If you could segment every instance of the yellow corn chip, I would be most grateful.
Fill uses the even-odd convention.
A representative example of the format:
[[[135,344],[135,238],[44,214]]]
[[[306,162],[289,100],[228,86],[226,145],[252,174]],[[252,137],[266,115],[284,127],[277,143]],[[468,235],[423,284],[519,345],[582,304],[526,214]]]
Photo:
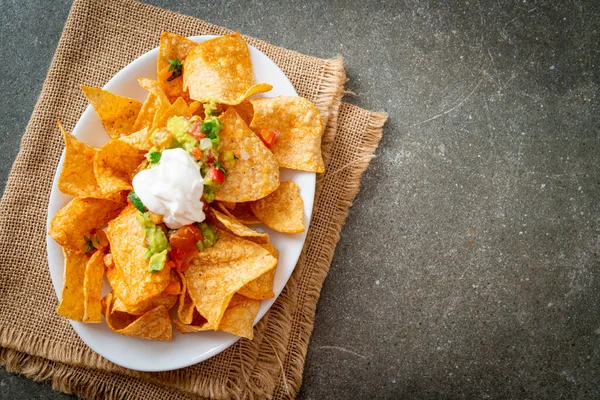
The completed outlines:
[[[83,293],[85,270],[88,259],[85,254],[76,252],[63,247],[63,253],[65,258],[64,279],[60,303],[57,309],[57,313],[62,316],[73,320],[82,321],[84,316],[84,293]]]
[[[155,97],[153,100],[153,105],[148,105],[148,115],[152,109],[154,111],[154,115],[150,126],[151,128],[164,112],[168,109],[171,104],[169,99],[162,89],[157,81],[147,78],[138,78],[138,82],[140,86],[149,91]],[[147,98],[146,103],[151,99]],[[144,121],[147,122],[147,119]]]
[[[162,104],[157,96],[151,93],[149,93],[146,98],[137,117],[132,129],[135,133],[136,132],[144,128],[150,129],[154,120],[156,113],[158,109]]]
[[[219,190],[215,191],[215,200],[234,202],[242,202],[255,200],[265,197],[279,186],[279,167],[273,155],[247,126],[233,108],[229,108],[220,118],[223,125],[221,133],[221,145],[220,154],[230,151],[238,158],[233,168],[228,171],[228,177]]]
[[[111,139],[99,149],[94,158],[94,171],[99,187],[105,195],[124,190],[132,190],[131,182],[135,171],[139,165],[144,159],[144,154],[131,145],[123,141],[116,139]]]
[[[117,311],[124,312],[134,315],[143,315],[148,311],[160,305],[163,306],[169,310],[176,304],[178,299],[178,295],[168,295],[166,296],[161,294],[152,298],[143,301],[133,306],[129,307],[118,298],[115,295],[113,305],[113,311]]]
[[[82,198],[75,198],[56,213],[51,222],[49,233],[57,243],[73,251],[84,253],[87,246],[85,236],[90,236],[90,231],[103,229],[109,221],[116,217],[126,205],[125,197],[121,196],[120,201],[113,201],[106,199]]]
[[[228,231],[238,236],[254,241],[256,243],[264,243],[268,242],[269,238],[268,234],[264,233],[260,233],[253,230],[244,225],[235,219],[235,217],[224,214],[210,207],[209,212],[215,225],[220,228]]]
[[[93,160],[97,150],[94,148],[80,141],[74,136],[65,130],[60,122],[58,122],[61,131],[65,142],[65,151],[64,162],[58,182],[58,187],[61,192],[76,197],[92,197],[101,198],[103,195],[97,183],[94,172],[93,164]]]
[[[299,193],[299,186],[292,181],[281,182],[279,187],[272,193],[266,197],[251,203],[249,205],[254,215],[266,225],[275,230],[280,232],[291,233],[304,232],[303,217],[303,201]]]
[[[232,203],[216,201],[212,203],[214,207],[218,208],[221,212],[229,216],[234,218],[243,224],[246,225],[260,224],[261,222],[252,212],[249,207],[249,203]],[[230,209],[228,204],[234,205]]]
[[[218,239],[214,245],[200,252],[192,261],[189,269],[185,271],[185,276],[191,297],[199,313],[208,320],[207,329],[213,329],[217,328],[231,298],[239,289],[252,280],[275,267],[277,260],[267,250],[255,243],[238,237],[218,229]]]
[[[192,113],[187,103],[183,98],[179,97],[172,105],[168,107],[154,123],[152,128],[153,132],[154,130],[166,127],[168,119],[175,116],[181,116],[185,117],[190,118],[192,117]]]
[[[174,71],[169,71],[171,64],[168,60],[179,61],[183,62],[192,48],[199,44],[178,34],[167,32],[163,32],[160,37],[159,54],[157,60],[157,71],[158,81],[163,90],[172,102],[179,97],[189,97],[183,90],[183,79],[181,76],[173,77]]]
[[[142,106],[142,103],[136,100],[120,96],[98,88],[80,86],[89,101],[96,111],[104,126],[111,138],[117,138],[132,133],[134,124]]]
[[[253,116],[254,113],[252,103],[248,100],[246,100],[241,103],[231,107],[234,107],[236,111],[246,124],[246,125],[250,126]]]
[[[259,309],[260,304],[260,300],[242,299],[240,303],[226,310],[220,323],[218,329],[219,330],[231,333],[237,336],[244,337],[251,340],[253,339],[253,324]]]
[[[90,323],[101,323],[101,296],[102,286],[105,268],[103,260],[104,254],[102,251],[96,251],[89,259],[85,268],[85,274],[83,284],[83,293],[84,307],[83,322]]]
[[[170,272],[167,266],[161,271],[151,272],[147,270],[148,260],[145,256],[147,250],[145,246],[146,234],[136,217],[139,212],[132,204],[123,210],[119,216],[109,222],[106,232],[110,245],[115,267],[107,270],[106,274],[115,296],[125,304],[126,308],[134,309],[143,306],[142,302],[157,296],[168,286],[171,280]]]
[[[184,274],[178,271],[177,273],[179,276],[182,283],[182,289],[179,297],[177,314],[180,321],[185,324],[188,325],[192,323],[193,314],[195,307],[193,302],[189,293],[188,287]]]
[[[248,298],[259,300],[267,299],[274,297],[274,293],[273,289],[275,273],[276,273],[276,267],[271,270],[266,272],[257,278],[253,280],[240,289],[237,293]],[[267,250],[278,260],[278,251],[270,241],[260,245]]]
[[[114,302],[114,297],[111,292],[102,299],[103,311],[105,318],[110,329],[123,335],[149,340],[153,340],[172,341],[172,326],[168,309],[162,305],[157,306],[140,316],[132,315],[124,312],[111,310]]]
[[[150,150],[153,146],[150,140],[151,136],[148,128],[142,128],[142,129],[131,134],[127,136],[124,136],[118,139],[119,140],[128,144],[134,148],[141,151],[146,151]]]
[[[311,102],[301,97],[287,96],[280,96],[273,98],[251,99],[254,110],[253,118],[250,126],[260,137],[262,129],[273,129],[279,131],[280,135],[275,144],[270,148],[280,166],[283,167],[320,173],[324,172],[324,164],[321,152],[321,141],[324,130],[324,124],[319,112]]]
[[[189,90],[190,98],[203,102],[212,101],[223,104],[232,105],[238,104],[253,94],[271,90],[272,86],[266,83],[254,84],[252,67],[248,45],[237,31],[235,34],[227,35],[206,41],[192,48],[186,58],[183,65],[183,90]]]
[[[260,306],[260,301],[246,298],[237,294],[233,296],[229,307],[225,311],[217,330],[231,333],[235,335],[247,338],[252,340],[253,336],[253,324]],[[206,319],[201,316],[196,310],[192,310],[193,314],[189,324],[185,324],[181,321],[177,319],[173,321],[176,329],[182,333],[187,333],[205,331],[210,330]]]

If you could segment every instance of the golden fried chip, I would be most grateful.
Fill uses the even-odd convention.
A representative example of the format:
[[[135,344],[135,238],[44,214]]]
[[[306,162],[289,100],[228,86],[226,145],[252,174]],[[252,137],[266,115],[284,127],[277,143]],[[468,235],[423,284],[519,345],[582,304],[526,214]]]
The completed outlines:
[[[231,301],[232,305],[225,310],[219,326],[216,330],[228,332],[238,336],[244,337],[251,340],[253,337],[253,324],[260,306],[260,301],[246,298],[236,294]],[[189,324],[185,324],[181,321],[177,319],[173,321],[176,329],[182,333],[200,332],[210,330],[206,319],[199,314],[196,310],[193,310],[193,317]]]
[[[177,314],[180,321],[185,324],[188,325],[192,323],[193,314],[195,307],[193,302],[189,293],[188,286],[184,274],[178,271],[176,272],[179,276],[182,284],[182,288],[181,292],[179,296]]]
[[[154,120],[157,111],[160,107],[162,103],[160,101],[158,97],[151,93],[149,93],[146,98],[137,117],[132,130],[136,132],[144,128],[150,129]]]
[[[89,101],[96,111],[104,126],[111,138],[117,138],[132,133],[134,124],[142,106],[142,103],[134,99],[123,97],[101,89],[84,86],[80,86]]]
[[[250,127],[260,136],[263,129],[273,129],[280,132],[278,139],[270,148],[280,166],[295,169],[320,173],[324,172],[324,164],[321,152],[321,142],[324,129],[324,124],[319,112],[311,102],[301,97],[289,96],[281,96],[273,98],[250,99],[254,109],[253,117]]]
[[[210,208],[209,211],[213,221],[217,227],[224,229],[236,235],[253,241],[256,243],[264,243],[268,242],[269,238],[268,234],[264,233],[260,233],[249,228],[238,221],[232,216],[224,214],[214,209]]]
[[[273,155],[247,126],[233,108],[229,108],[220,118],[223,125],[220,139],[221,143],[220,156],[228,151],[232,153],[238,158],[233,168],[229,170],[227,179],[215,193],[215,199],[223,201],[236,202],[252,201],[265,197],[279,186],[279,167]]]
[[[244,302],[247,298],[241,294],[235,293],[232,297],[230,301],[227,306],[228,309],[236,306]]]
[[[101,295],[105,266],[103,261],[104,253],[101,251],[96,251],[89,259],[85,268],[85,274],[83,284],[83,293],[84,307],[83,322],[88,323],[101,323]]]
[[[111,292],[102,299],[103,312],[108,326],[112,330],[123,335],[149,340],[153,340],[172,341],[172,326],[168,310],[165,306],[159,305],[140,316],[132,315],[124,312],[111,310],[114,302],[114,297]]]
[[[252,212],[249,207],[249,203],[231,203],[215,201],[213,205],[217,208],[223,213],[231,217],[233,217],[240,222],[245,225],[261,224],[261,222]],[[230,209],[228,204],[229,204],[234,205]]]
[[[132,190],[131,182],[133,175],[140,163],[144,160],[144,156],[142,152],[131,145],[121,140],[113,139],[107,142],[99,149],[94,158],[94,171],[99,187],[105,195],[124,190]]]
[[[185,117],[190,118],[192,117],[192,113],[187,103],[183,98],[179,97],[172,105],[168,107],[154,123],[152,128],[153,132],[154,130],[166,127],[168,121],[171,117],[176,116],[181,116]]]
[[[159,54],[157,60],[157,73],[158,81],[163,90],[172,102],[179,97],[189,97],[183,90],[183,78],[180,76],[173,75],[175,71],[169,71],[171,64],[168,60],[183,62],[192,48],[199,44],[178,34],[167,32],[163,32],[160,37]]]
[[[160,305],[163,306],[169,310],[176,304],[178,299],[178,295],[163,295],[162,294],[140,302],[133,306],[128,306],[115,296],[113,306],[113,311],[125,312],[129,314],[136,315],[143,315],[148,311]]]
[[[250,282],[240,289],[237,293],[251,299],[261,300],[275,297],[273,289],[276,268],[271,269],[273,270],[268,271]],[[278,251],[270,241],[260,245],[268,250],[277,260],[278,258]]]
[[[250,126],[253,116],[254,112],[252,103],[248,100],[246,100],[241,103],[231,107],[234,107],[236,111],[248,126]]]
[[[239,304],[227,309],[223,316],[219,325],[218,330],[228,332],[240,337],[244,337],[251,340],[253,339],[253,324],[260,306],[260,300],[247,299],[243,299]]]
[[[272,86],[266,83],[254,84],[252,67],[248,45],[237,31],[235,34],[226,35],[206,41],[192,48],[186,58],[183,65],[183,90],[189,90],[190,98],[203,102],[212,101],[223,104],[232,105],[238,104],[253,94],[271,90]]]
[[[147,270],[148,260],[145,256],[147,250],[145,246],[146,236],[145,232],[137,218],[138,211],[133,205],[129,205],[116,218],[109,222],[106,232],[110,245],[115,267],[107,270],[106,274],[115,296],[124,303],[127,308],[134,309],[141,306],[143,302],[159,295],[169,284],[171,280],[170,272],[167,266],[161,271],[151,272]]]
[[[266,197],[249,204],[252,211],[264,224],[277,231],[288,233],[296,233],[304,231],[303,218],[303,212],[304,206],[303,201],[299,193],[299,186],[292,181],[281,182],[279,187],[272,193]]]
[[[93,166],[93,160],[97,150],[94,148],[80,141],[74,136],[65,130],[60,122],[58,122],[65,144],[65,153],[63,165],[58,182],[58,187],[61,192],[76,197],[94,197],[99,198],[103,196],[95,178]]]
[[[147,78],[138,78],[138,82],[140,86],[147,90],[153,95],[154,95],[153,104],[149,104],[147,112],[148,116],[153,109],[154,111],[153,119],[150,125],[151,128],[164,112],[168,109],[171,104],[169,99],[162,89],[157,81]],[[146,99],[147,103],[150,99],[150,97]],[[145,123],[147,122],[147,115],[144,117],[146,118]]]
[[[215,245],[199,252],[197,256],[192,260],[189,269],[185,271],[185,276],[191,297],[199,313],[208,320],[207,329],[213,329],[217,328],[231,298],[241,287],[276,266],[277,260],[266,249],[255,243],[238,237],[222,230],[218,230],[218,238]]]
[[[57,309],[57,313],[62,316],[73,320],[82,321],[84,316],[84,295],[83,290],[86,265],[88,260],[87,256],[83,253],[79,253],[63,247],[63,252],[65,260],[65,264],[63,276],[64,278],[60,304]]]
[[[105,227],[108,222],[117,216],[126,205],[125,197],[121,196],[120,201],[114,201],[106,199],[84,198],[75,198],[57,212],[53,218],[50,225],[49,235],[58,243],[62,246],[83,254],[87,246],[85,236],[90,236],[90,232],[94,230],[99,230]]]
[[[142,128],[142,129],[131,134],[127,136],[124,136],[118,139],[119,140],[128,144],[134,148],[141,151],[146,151],[150,150],[153,146],[150,140],[151,136],[148,128]]]

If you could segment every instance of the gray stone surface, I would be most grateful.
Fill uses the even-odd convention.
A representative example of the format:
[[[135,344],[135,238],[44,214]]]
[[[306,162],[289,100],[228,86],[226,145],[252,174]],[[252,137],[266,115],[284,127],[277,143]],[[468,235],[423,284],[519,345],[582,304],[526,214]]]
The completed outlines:
[[[323,289],[308,355],[301,399],[342,398],[470,398],[543,397],[592,398],[600,396],[600,208],[599,53],[600,6],[594,1],[542,2],[523,1],[405,2],[347,1],[276,3],[169,2],[156,0],[151,3],[232,28],[282,46],[319,57],[344,55],[349,78],[348,88],[357,95],[346,100],[369,109],[388,111],[390,118],[377,157],[363,178],[363,187],[352,208]],[[68,2],[31,0],[26,2],[5,1],[0,16],[0,63],[1,177],[3,186],[46,72],[68,10]],[[0,372],[0,398],[69,398],[52,392],[48,386]]]

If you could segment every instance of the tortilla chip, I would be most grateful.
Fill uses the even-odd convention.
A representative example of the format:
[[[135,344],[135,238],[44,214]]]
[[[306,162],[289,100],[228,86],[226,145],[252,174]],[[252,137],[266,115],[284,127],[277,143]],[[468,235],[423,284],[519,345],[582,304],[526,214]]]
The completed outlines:
[[[101,251],[96,251],[89,259],[85,268],[85,274],[83,284],[83,295],[84,307],[83,322],[88,323],[101,323],[101,295],[105,266],[103,261],[104,253]]]
[[[235,293],[232,297],[230,301],[227,306],[228,309],[236,306],[243,303],[247,298],[241,294]]]
[[[253,340],[253,324],[260,306],[260,301],[249,299],[239,295],[235,295],[231,302],[236,302],[231,306],[226,309],[217,330],[231,333],[235,335],[247,338]],[[173,321],[176,329],[182,333],[200,332],[210,330],[206,319],[199,314],[196,310],[193,310],[193,317],[190,324],[185,324],[177,319]]]
[[[124,136],[118,139],[119,140],[127,144],[140,151],[148,152],[153,146],[150,140],[151,136],[148,128],[145,127],[140,130],[133,133],[127,136]]]
[[[253,280],[240,289],[237,293],[251,299],[261,300],[275,297],[273,289],[276,267],[271,270],[266,272],[257,278]],[[278,260],[278,251],[271,242],[268,242],[260,245],[266,249]]]
[[[289,96],[281,96],[273,98],[251,99],[254,110],[253,118],[250,126],[259,136],[261,129],[274,129],[280,132],[278,140],[270,149],[281,167],[296,169],[320,173],[324,172],[324,164],[321,151],[321,142],[324,129],[324,124],[319,112],[311,102],[301,97]]]
[[[183,64],[183,91],[189,89],[190,98],[203,102],[213,101],[217,103],[232,105],[239,104],[253,94],[271,90],[272,86],[266,83],[254,84],[252,67],[248,45],[237,31],[235,34],[225,35],[204,42],[192,48]]]
[[[85,86],[80,86],[90,103],[94,108],[111,138],[117,138],[132,133],[134,124],[142,106],[142,103],[134,99],[123,97],[101,89]]]
[[[85,254],[73,251],[67,248],[63,248],[63,252],[65,260],[65,264],[63,276],[64,278],[60,304],[57,309],[57,313],[62,316],[73,320],[82,321],[84,316],[84,296],[83,289],[86,266],[88,259]]]
[[[144,160],[144,156],[142,152],[124,141],[116,139],[111,139],[99,149],[94,158],[94,171],[98,185],[105,195],[124,190],[132,190],[133,188],[131,183],[133,175],[140,163]]]
[[[84,236],[90,236],[90,231],[103,229],[109,221],[116,217],[126,205],[125,197],[123,195],[119,201],[113,201],[106,199],[84,198],[75,198],[56,213],[51,222],[50,227],[49,234],[58,243],[62,246],[79,253],[84,253],[87,246]]]
[[[242,299],[240,303],[226,310],[220,323],[218,330],[223,331],[252,340],[253,338],[253,324],[260,306],[260,300]]]
[[[189,293],[187,282],[185,277],[183,273],[177,271],[182,283],[182,290],[179,296],[178,305],[177,315],[179,320],[183,323],[187,325],[192,323],[193,314],[195,307],[193,302]]]
[[[275,190],[279,185],[279,167],[273,155],[262,142],[246,125],[233,108],[229,108],[225,113],[220,116],[223,127],[220,140],[221,144],[220,152],[221,158],[225,151],[230,151],[238,158],[233,168],[229,170],[227,179],[215,193],[215,200],[234,202],[241,202],[257,200],[266,196]]]
[[[123,303],[119,298],[115,296],[113,306],[113,311],[125,312],[129,314],[136,315],[142,315],[154,308],[161,305],[169,310],[176,304],[178,299],[178,295],[171,295],[165,296],[161,294],[155,297],[142,301],[137,304],[133,306],[128,306]]]
[[[97,150],[94,148],[80,141],[74,136],[65,130],[60,122],[57,122],[62,133],[65,144],[65,153],[63,165],[58,182],[58,189],[65,194],[77,197],[92,197],[101,198],[103,195],[97,183],[94,172],[93,165],[93,160]]]
[[[233,217],[241,223],[247,225],[260,224],[261,222],[252,212],[249,207],[248,203],[232,203],[216,201],[212,203],[213,207],[217,208],[223,213],[231,217]],[[228,208],[228,204],[232,204],[234,206],[232,208]]]
[[[160,117],[169,107],[171,104],[169,99],[157,81],[147,78],[138,78],[139,85],[146,89],[154,96],[153,103],[148,105],[147,115],[145,117],[145,123],[148,122],[147,118],[151,111],[154,110],[153,120],[150,126],[151,128],[154,124]],[[150,99],[150,96],[146,100],[147,103]]]
[[[120,299],[128,309],[134,309],[142,306],[142,302],[157,296],[168,286],[171,280],[170,271],[167,266],[161,271],[151,272],[147,270],[148,260],[145,256],[147,250],[145,246],[146,234],[136,217],[139,212],[131,203],[114,219],[108,225],[106,232],[110,244],[115,267],[107,270],[107,277],[113,290],[114,295]]]
[[[192,117],[192,113],[187,103],[183,98],[179,97],[176,101],[165,110],[158,119],[156,119],[153,125],[152,130],[154,130],[166,127],[168,119],[174,116],[181,116],[185,117],[190,118]]]
[[[178,34],[167,32],[163,32],[160,37],[159,53],[157,60],[157,71],[158,81],[161,87],[172,102],[179,97],[189,97],[183,90],[183,77],[180,76],[168,81],[172,74],[169,70],[170,66],[169,60],[179,60],[183,62],[192,48],[196,47],[199,44]]]
[[[228,231],[239,237],[243,237],[256,243],[264,243],[268,242],[269,238],[268,234],[255,231],[245,226],[232,216],[224,214],[214,209],[209,208],[209,212],[215,225],[220,228]]]
[[[102,299],[103,311],[107,324],[111,330],[126,336],[149,340],[153,340],[172,341],[172,326],[168,310],[165,306],[159,305],[140,316],[133,315],[123,312],[113,310],[114,297],[111,292]]]
[[[252,120],[254,112],[252,104],[249,100],[246,100],[241,103],[231,107],[234,107],[236,111],[249,127]]]
[[[151,93],[149,93],[146,98],[137,117],[132,130],[136,132],[144,128],[151,128],[158,108],[161,106],[161,102],[159,101],[158,97]]]
[[[214,329],[218,327],[229,302],[235,293],[246,284],[276,266],[277,260],[269,252],[259,245],[250,241],[238,237],[222,230],[218,230],[218,238],[215,245],[199,252],[197,256],[191,261],[189,269],[185,271],[185,276],[191,297],[199,313],[208,320],[207,329]]]
[[[213,330],[208,328],[207,320],[199,314],[197,310],[192,307],[191,309],[192,313],[190,319],[190,323],[186,324],[178,319],[173,320],[174,326],[180,333],[184,333],[200,332],[202,331]]]
[[[299,186],[293,181],[282,182],[276,190],[268,196],[249,204],[251,210],[264,224],[277,231],[287,233],[296,233],[304,231],[303,218],[303,214],[304,204],[299,192]]]

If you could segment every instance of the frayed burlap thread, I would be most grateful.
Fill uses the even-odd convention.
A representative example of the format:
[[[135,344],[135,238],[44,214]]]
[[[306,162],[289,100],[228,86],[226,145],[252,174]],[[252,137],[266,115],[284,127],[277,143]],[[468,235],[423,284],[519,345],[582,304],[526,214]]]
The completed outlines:
[[[56,124],[58,118],[71,129],[87,105],[79,84],[102,86],[117,72],[140,55],[157,46],[160,33],[167,30],[185,35],[224,34],[230,31],[187,16],[180,15],[130,0],[76,0],[71,10],[41,93],[22,140],[21,148],[9,177],[0,206],[0,302],[0,363],[11,371],[21,373],[33,379],[51,381],[54,389],[91,399],[276,398],[294,398],[301,384],[305,357],[313,325],[316,303],[350,205],[359,188],[361,175],[374,153],[381,136],[385,115],[366,111],[341,102],[345,77],[342,59],[322,60],[277,47],[247,36],[247,41],[268,55],[284,72],[300,95],[314,102],[326,121],[323,149],[328,172],[317,178],[317,192],[311,225],[301,257],[289,282],[273,307],[257,325],[253,341],[241,340],[222,353],[202,363],[180,370],[156,373],[144,373],[119,367],[90,350],[76,335],[69,323],[55,313],[57,299],[50,279],[46,257],[46,211],[53,177],[63,146]],[[15,232],[28,232],[18,241],[13,240]]]

